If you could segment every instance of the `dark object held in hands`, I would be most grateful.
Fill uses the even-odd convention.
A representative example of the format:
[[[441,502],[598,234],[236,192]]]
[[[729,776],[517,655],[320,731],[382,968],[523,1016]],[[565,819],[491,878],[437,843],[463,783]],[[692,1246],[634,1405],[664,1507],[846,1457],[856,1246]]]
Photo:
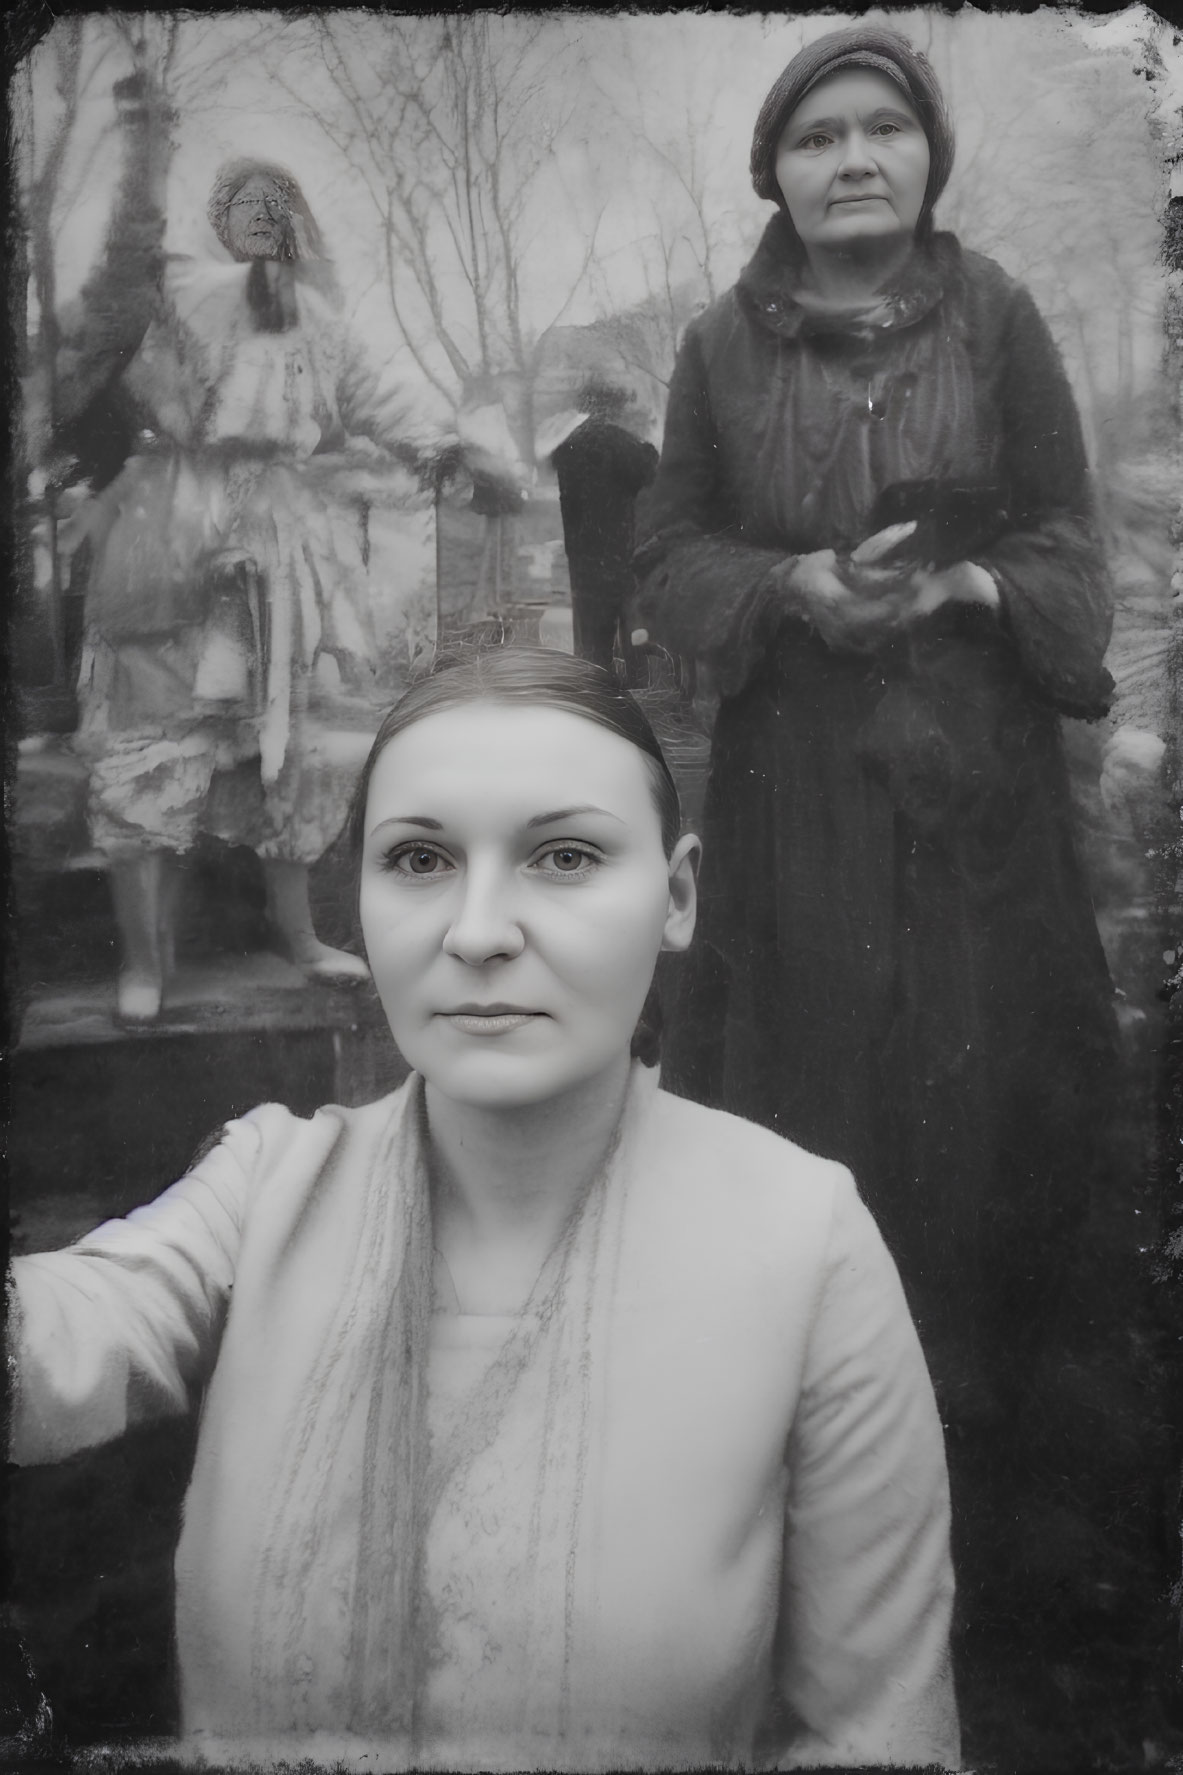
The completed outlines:
[[[996,540],[1011,522],[1005,489],[1001,486],[963,485],[950,481],[932,479],[894,482],[879,494],[865,529],[868,538],[894,525],[915,521],[916,529],[878,559],[876,565],[903,568],[931,567],[940,570],[962,560],[970,560]]]

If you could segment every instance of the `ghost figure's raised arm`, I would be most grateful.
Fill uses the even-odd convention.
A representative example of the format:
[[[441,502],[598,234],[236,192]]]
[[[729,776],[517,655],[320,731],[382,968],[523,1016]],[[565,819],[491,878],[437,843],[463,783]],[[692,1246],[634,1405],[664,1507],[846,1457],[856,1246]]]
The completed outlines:
[[[165,181],[169,157],[167,140],[171,116],[161,95],[134,77],[117,85],[117,116],[123,134],[121,178],[100,255],[78,296],[58,317],[60,340],[55,370],[51,424],[61,427],[76,419],[96,396],[120,376],[134,356],[159,306],[165,224]]]
[[[355,337],[350,337],[336,394],[345,433],[370,439],[417,475],[422,486],[438,486],[463,470],[474,480],[505,491],[510,507],[519,501],[530,477],[501,402],[460,401],[454,406],[425,377],[412,378],[390,366],[380,367]]]
[[[425,477],[432,463],[456,448],[459,442],[455,408],[426,377],[408,375],[402,367],[380,362],[352,331],[347,337],[336,392],[342,426],[347,436],[367,438]]]

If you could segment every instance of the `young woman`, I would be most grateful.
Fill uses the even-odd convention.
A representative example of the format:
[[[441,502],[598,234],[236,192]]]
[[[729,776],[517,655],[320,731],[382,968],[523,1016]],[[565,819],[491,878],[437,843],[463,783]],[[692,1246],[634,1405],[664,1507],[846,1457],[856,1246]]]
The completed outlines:
[[[327,1107],[307,1122],[272,1104],[248,1114],[165,1196],[62,1252],[17,1261],[15,1458],[41,1462],[118,1434],[131,1419],[204,1402],[177,1563],[177,1630],[185,1733],[212,1757],[308,1755],[358,1768],[522,1769],[958,1762],[958,1731],[947,1654],[951,1591],[943,1446],[927,1375],[892,1262],[847,1173],[759,1128],[659,1091],[646,1004],[658,952],[685,950],[694,928],[697,838],[680,833],[676,789],[644,714],[601,668],[543,650],[500,651],[440,664],[399,703],[378,734],[355,803],[361,929],[374,981],[412,1077],[393,1096],[358,1111]]]

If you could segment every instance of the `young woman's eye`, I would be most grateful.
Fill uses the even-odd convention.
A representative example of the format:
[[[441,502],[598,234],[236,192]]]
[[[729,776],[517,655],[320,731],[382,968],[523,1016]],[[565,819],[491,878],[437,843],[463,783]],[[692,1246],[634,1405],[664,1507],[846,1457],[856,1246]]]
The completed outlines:
[[[412,843],[396,847],[383,858],[382,867],[389,872],[416,879],[430,878],[450,871],[452,867],[450,860],[434,847],[423,843]]]
[[[534,866],[543,873],[554,876],[577,877],[588,873],[600,860],[598,853],[581,846],[565,844],[549,847],[535,858]]]

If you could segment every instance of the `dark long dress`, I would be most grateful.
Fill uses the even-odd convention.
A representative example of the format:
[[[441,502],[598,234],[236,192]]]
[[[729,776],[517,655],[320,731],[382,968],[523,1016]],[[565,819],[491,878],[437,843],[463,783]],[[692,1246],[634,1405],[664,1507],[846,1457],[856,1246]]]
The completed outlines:
[[[1021,1392],[1065,1246],[1086,1204],[1114,1051],[1111,987],[1072,838],[1059,716],[1102,713],[1112,595],[1095,533],[1078,416],[1056,349],[1029,295],[996,265],[942,234],[918,251],[874,322],[825,318],[794,300],[794,249],[778,215],[737,285],[690,327],[674,373],[660,473],[642,515],[640,618],[661,643],[710,665],[721,693],[707,796],[700,927],[667,1035],[666,1080],[675,1089],[752,1118],[851,1166],[899,1261],[949,1424],[1001,1425]],[[1006,525],[972,556],[995,576],[1002,612],[948,606],[872,652],[830,650],[802,621],[773,606],[768,571],[793,553],[853,546],[867,534],[875,498],[891,484],[922,479],[997,490]]]

